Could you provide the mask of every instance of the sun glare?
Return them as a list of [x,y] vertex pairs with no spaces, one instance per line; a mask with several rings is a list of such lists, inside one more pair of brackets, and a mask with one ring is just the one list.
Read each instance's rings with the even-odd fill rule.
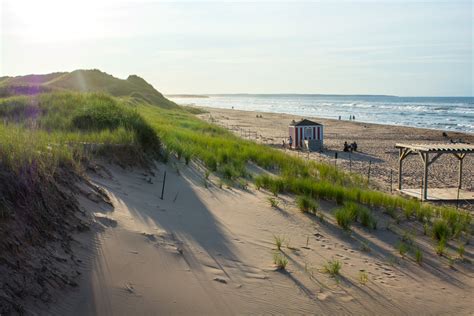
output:
[[[6,0],[4,10],[11,20],[16,26],[16,30],[24,40],[31,42],[52,42],[78,40],[103,36],[106,30],[101,24],[105,11],[92,1],[60,1],[56,0],[38,1],[17,0],[13,1]],[[103,1],[100,6],[104,5]]]

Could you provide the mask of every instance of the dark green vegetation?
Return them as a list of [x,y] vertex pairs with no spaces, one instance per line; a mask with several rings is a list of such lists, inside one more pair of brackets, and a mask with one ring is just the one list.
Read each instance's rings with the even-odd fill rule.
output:
[[146,154],[158,155],[160,150],[160,142],[154,130],[132,106],[126,101],[117,100],[112,97],[101,94],[82,94],[67,92],[42,94],[34,96],[19,96],[0,99],[0,118],[4,121],[0,128],[0,139],[3,148],[1,152],[3,163],[15,169],[30,163],[34,162],[44,166],[56,167],[58,163],[68,163],[73,164],[81,160],[82,156],[91,148],[106,154],[115,153],[129,153],[135,160]]
[[336,210],[335,215],[336,220],[339,226],[346,230],[349,230],[351,225],[354,221],[358,221],[365,227],[372,229],[377,229],[377,221],[374,217],[372,213],[368,208],[353,202],[346,202],[342,207]]
[[296,198],[296,202],[300,211],[307,213],[311,213],[315,214],[318,208],[316,201],[310,197],[306,196],[299,196]]

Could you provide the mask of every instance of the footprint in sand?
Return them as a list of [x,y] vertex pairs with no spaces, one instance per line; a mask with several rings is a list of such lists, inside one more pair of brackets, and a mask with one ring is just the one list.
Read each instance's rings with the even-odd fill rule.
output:
[[227,280],[223,278],[217,277],[216,276],[213,280],[220,283],[227,284]]
[[323,292],[317,294],[317,298],[322,301],[324,301],[329,297],[332,295],[329,293],[321,293]]
[[354,300],[354,298],[350,296],[343,296],[345,297],[341,297],[341,301],[346,302],[350,302]]

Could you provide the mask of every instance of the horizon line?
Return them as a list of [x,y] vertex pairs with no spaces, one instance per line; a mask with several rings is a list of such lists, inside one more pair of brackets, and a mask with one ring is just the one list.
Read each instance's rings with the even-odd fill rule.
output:
[[200,96],[198,97],[207,96],[221,96],[226,95],[230,96],[249,95],[259,95],[266,96],[264,95],[292,96],[290,95],[299,96],[330,96],[363,97],[380,97],[403,98],[474,98],[474,95],[410,95],[401,95],[379,94],[352,94],[318,93],[167,93],[163,93],[164,96],[169,97],[178,97],[180,96],[185,97]]

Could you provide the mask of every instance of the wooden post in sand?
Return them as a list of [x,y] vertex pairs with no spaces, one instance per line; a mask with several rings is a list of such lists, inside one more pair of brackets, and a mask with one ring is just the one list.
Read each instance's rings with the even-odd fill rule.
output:
[[349,152],[350,163],[349,168],[350,166],[350,172],[352,172],[352,154],[353,153]]
[[162,188],[161,195],[160,199],[163,200],[164,191],[166,179],[166,170],[164,173],[163,183]]
[[371,160],[369,160],[369,164],[368,173],[367,179],[368,183],[367,182],[368,186],[370,183],[370,179],[371,165]]
[[423,200],[423,179],[421,179],[420,186],[420,202],[423,202],[424,198]]
[[390,173],[390,193],[394,192],[393,191],[392,180],[393,182],[393,171],[391,168]]
[[457,194],[456,205],[456,209],[460,208],[459,207],[459,203],[460,191],[460,187],[458,187],[457,190]]

